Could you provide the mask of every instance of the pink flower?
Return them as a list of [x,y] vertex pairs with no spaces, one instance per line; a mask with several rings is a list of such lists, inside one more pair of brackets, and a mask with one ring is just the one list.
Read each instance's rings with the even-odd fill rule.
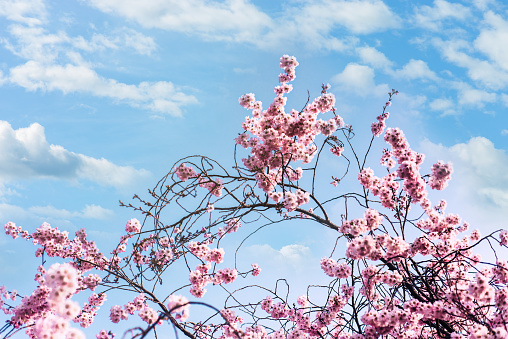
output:
[[189,316],[190,305],[188,299],[183,296],[179,295],[170,295],[168,299],[168,302],[167,307],[171,314],[175,314],[175,318],[180,320],[183,321],[187,320]]

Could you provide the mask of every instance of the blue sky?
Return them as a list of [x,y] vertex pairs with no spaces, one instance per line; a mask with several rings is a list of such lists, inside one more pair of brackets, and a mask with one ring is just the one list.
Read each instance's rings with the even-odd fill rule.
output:
[[[365,140],[392,87],[400,91],[393,104],[388,125],[402,127],[414,150],[427,153],[427,169],[435,160],[453,161],[455,173],[448,189],[435,198],[447,197],[450,211],[458,213],[483,232],[508,227],[505,214],[508,209],[508,93],[508,7],[504,1],[485,0],[441,1],[363,1],[323,0],[263,1],[83,0],[79,1],[5,0],[0,2],[0,218],[3,223],[12,221],[32,231],[45,221],[72,232],[85,226],[101,245],[108,245],[106,238],[119,236],[125,221],[136,215],[117,204],[119,199],[129,202],[134,193],[144,194],[181,156],[203,153],[231,165],[234,142],[247,112],[237,104],[239,95],[252,92],[267,105],[273,98],[273,88],[277,83],[279,57],[284,54],[295,55],[300,63],[288,106],[300,109],[307,100],[307,89],[312,99],[319,95],[321,83],[330,83],[337,100],[338,113],[357,130],[358,140]],[[22,269],[9,260],[14,255],[29,261],[26,250],[2,234],[0,238],[0,276],[4,282],[28,286]],[[254,245],[272,249],[285,262],[312,255],[313,241],[280,238],[271,244],[261,239]]]

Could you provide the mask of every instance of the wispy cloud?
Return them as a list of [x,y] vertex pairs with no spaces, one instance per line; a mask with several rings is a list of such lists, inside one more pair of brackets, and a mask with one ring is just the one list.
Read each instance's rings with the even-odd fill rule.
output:
[[442,0],[434,0],[432,7],[426,5],[416,8],[414,18],[414,23],[418,26],[435,31],[440,29],[444,21],[451,20],[463,21],[472,16],[470,8],[458,3],[452,3]]
[[197,99],[193,95],[188,95],[179,90],[173,83],[165,81],[153,82],[142,82],[137,85],[131,85],[102,77],[85,65],[77,65],[67,64],[63,66],[59,65],[47,65],[34,61],[29,61],[10,70],[9,81],[30,91],[40,90],[45,91],[60,91],[64,94],[78,92],[91,94],[98,97],[105,97],[153,112],[178,116],[182,115],[182,106],[196,103]]
[[377,85],[374,80],[375,74],[374,70],[368,66],[356,64],[357,63],[349,63],[342,72],[334,76],[332,80],[340,86],[344,90],[350,91],[360,96],[377,95],[385,95],[390,89],[387,84],[381,84]]
[[42,0],[5,0],[0,2],[0,16],[4,16],[9,20],[22,23],[29,25],[34,25],[41,24],[45,18],[47,14],[46,8]]
[[381,0],[358,0],[354,1],[334,0],[324,0],[308,2],[302,2],[300,6],[286,6],[283,12],[275,16],[264,12],[248,0],[231,0],[220,2],[212,2],[201,0],[179,1],[175,0],[167,1],[149,0],[142,2],[131,0],[88,0],[90,5],[106,13],[113,14],[135,21],[145,27],[154,28],[194,35],[206,40],[217,41],[229,41],[252,44],[261,48],[271,48],[303,43],[314,48],[333,50],[343,50],[351,48],[356,40],[350,36],[344,37],[342,33],[339,38],[332,33],[337,29],[343,29],[350,35],[370,34],[400,27],[402,20]]
[[69,151],[59,145],[49,144],[46,139],[44,128],[36,122],[28,127],[14,130],[8,122],[0,120],[0,178],[0,182],[6,182],[24,179],[32,179],[47,178],[74,181],[88,180],[102,185],[122,188],[136,180],[146,178],[151,174],[144,169],[139,170],[129,166],[119,166],[103,158],[98,159]]
[[133,107],[151,111],[157,114],[167,114],[181,117],[183,107],[199,102],[196,97],[186,93],[180,88],[169,81],[142,81],[137,84],[130,84],[108,77],[100,75],[95,64],[87,60],[87,55],[101,51],[127,50],[142,55],[150,56],[158,48],[153,38],[129,28],[114,29],[106,34],[94,33],[88,38],[81,36],[71,36],[63,30],[53,31],[47,29],[44,20],[24,19],[26,15],[36,15],[38,9],[44,9],[44,3],[35,1],[8,2],[0,4],[0,14],[12,22],[8,27],[9,35],[0,38],[0,43],[13,54],[27,61],[12,67],[0,79],[0,85],[8,83],[23,87],[28,90],[59,91],[65,94],[72,93],[81,93],[109,99],[118,104],[127,104]]
[[399,77],[412,80],[417,79],[424,79],[436,81],[438,78],[434,72],[429,68],[426,62],[419,60],[412,59],[400,69],[395,71],[394,74],[397,77]]
[[356,49],[356,53],[357,52],[362,62],[371,66],[376,69],[382,69],[387,72],[391,71],[393,64],[382,52],[373,47],[368,46],[364,46]]

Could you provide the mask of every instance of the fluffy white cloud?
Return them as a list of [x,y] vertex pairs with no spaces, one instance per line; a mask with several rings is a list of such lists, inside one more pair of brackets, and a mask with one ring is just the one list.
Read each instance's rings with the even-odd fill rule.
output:
[[0,121],[0,181],[4,182],[21,179],[44,178],[60,179],[75,181],[86,179],[107,186],[121,188],[135,181],[149,177],[149,172],[143,169],[139,170],[129,166],[118,166],[103,158],[97,159],[69,151],[61,146],[49,144],[46,139],[44,129],[40,124],[35,123],[26,128],[13,129],[7,121]]
[[413,80],[414,79],[423,79],[436,80],[438,79],[436,75],[428,66],[426,62],[419,60],[412,59],[400,69],[395,71],[394,74],[395,76]]
[[451,99],[445,98],[438,98],[429,103],[430,110],[431,109],[435,111],[442,111],[444,116],[445,115],[454,115],[457,113],[454,109],[454,103]]
[[437,30],[441,28],[443,21],[450,19],[461,21],[465,20],[471,16],[471,12],[469,8],[457,3],[452,3],[442,0],[434,0],[434,6],[432,7],[425,5],[416,9],[414,19],[415,24],[424,28],[432,30]]
[[84,218],[89,219],[95,219],[104,220],[114,216],[114,212],[111,210],[101,207],[102,206],[91,204],[93,205],[87,205],[80,211],[69,211],[65,209],[58,209],[51,205],[45,206],[33,206],[28,208],[27,212],[35,216],[45,219],[49,218],[62,219]]
[[88,40],[81,36],[71,37],[64,31],[59,31],[55,33],[48,32],[43,25],[29,25],[16,23],[7,27],[11,37],[0,38],[0,42],[13,54],[28,61],[11,68],[9,74],[0,78],[0,84],[7,82],[23,87],[29,90],[60,91],[64,93],[84,93],[95,96],[108,98],[117,103],[125,103],[134,107],[152,111],[158,114],[182,115],[182,106],[197,103],[197,99],[192,95],[185,94],[169,81],[147,82],[142,82],[136,85],[123,83],[117,80],[103,77],[96,72],[92,63],[88,62],[81,53],[92,53],[98,51],[128,49],[143,55],[149,55],[156,50],[157,46],[152,38],[129,28],[116,29],[106,34],[95,33]]
[[484,16],[484,20],[483,24],[487,27],[480,31],[480,34],[474,42],[474,46],[496,64],[504,70],[508,72],[508,58],[506,57],[508,54],[508,46],[505,41],[508,41],[508,22],[504,20],[501,16],[488,11]]
[[497,101],[497,97],[496,93],[492,93],[482,90],[470,88],[469,86],[464,86],[459,86],[458,99],[458,104],[465,106],[473,106],[478,108],[482,108],[488,103],[493,103]]
[[356,51],[361,59],[362,62],[371,66],[376,69],[382,69],[389,72],[393,64],[384,54],[373,47],[367,46],[363,46],[365,47],[360,47],[356,49]]
[[467,220],[473,223],[473,227],[478,227],[484,225],[494,228],[508,227],[505,215],[508,207],[508,156],[504,150],[496,148],[494,144],[488,139],[483,137],[473,137],[466,143],[461,143],[448,147],[435,144],[427,140],[421,144],[422,151],[428,156],[426,162],[434,162],[438,160],[451,161],[455,170],[448,188],[440,194],[446,196],[450,206],[449,211],[462,214]]
[[354,34],[367,34],[400,27],[401,19],[381,0],[357,0],[353,1],[335,0],[326,0],[305,2],[300,6],[286,6],[285,11],[278,16],[271,17],[259,9],[248,0],[207,1],[201,0],[180,1],[176,0],[165,1],[149,0],[142,2],[131,0],[124,1],[116,0],[88,0],[90,5],[106,13],[113,13],[137,22],[145,27],[162,29],[196,35],[207,40],[220,40],[250,43],[262,48],[279,48],[288,44],[303,43],[312,47],[333,50],[348,50],[356,40],[349,37],[337,39],[331,32],[339,26]]
[[10,69],[9,81],[31,91],[39,90],[46,91],[60,91],[65,94],[74,92],[87,93],[100,97],[107,97],[120,102],[124,102],[132,106],[150,110],[157,113],[168,114],[178,116],[182,115],[181,107],[190,104],[196,103],[197,99],[191,95],[184,94],[170,82],[163,81],[155,82],[142,82],[138,85],[130,85],[99,76],[94,70],[84,65],[76,65],[68,64],[64,66],[43,64],[35,61],[29,61],[24,64]]
[[334,76],[332,80],[339,85],[342,89],[350,91],[361,96],[376,95],[386,95],[390,90],[389,86],[385,84],[376,85],[374,79],[375,74],[373,69],[368,66],[356,64],[357,63],[349,63],[342,72]]
[[295,19],[298,25],[306,26],[310,29],[317,31],[329,32],[335,27],[340,26],[344,27],[351,32],[355,34],[367,34],[400,27],[401,19],[394,13],[390,9],[383,1],[377,0],[356,0],[352,1],[336,0],[323,0],[319,1],[310,2],[301,9],[301,15]]
[[496,90],[504,88],[508,85],[508,72],[497,65],[486,60],[482,60],[471,56],[474,51],[468,42],[463,40],[453,40],[445,41],[438,39],[433,39],[432,42],[438,49],[444,57],[444,58],[460,67],[466,68],[468,76],[473,80],[488,88]]
[[47,14],[45,6],[43,0],[2,0],[0,3],[0,16],[4,16],[9,20],[26,24],[31,25],[41,24]]
[[71,39],[72,45],[79,49],[89,52],[102,51],[102,50],[111,49],[117,50],[121,48],[127,48],[132,49],[137,53],[143,55],[151,55],[152,52],[156,50],[157,46],[153,38],[131,29],[124,27],[122,29],[116,30],[113,34],[107,35],[96,33],[88,40],[81,36]]
[[230,0],[223,2],[213,2],[201,0],[189,0],[185,1],[173,0],[166,1],[156,0],[139,1],[133,0],[88,0],[89,4],[103,12],[115,14],[137,22],[145,27],[162,29],[190,34],[196,34],[204,38],[212,40],[227,40],[243,42],[251,42],[258,38],[262,32],[272,25],[272,21],[270,17],[258,9],[248,1],[242,0]]

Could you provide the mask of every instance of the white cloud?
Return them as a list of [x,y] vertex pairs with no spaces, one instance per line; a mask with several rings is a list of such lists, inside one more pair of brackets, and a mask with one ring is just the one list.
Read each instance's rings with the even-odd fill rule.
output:
[[65,209],[58,209],[51,205],[45,206],[33,206],[28,208],[28,212],[36,216],[40,217],[44,219],[50,218],[59,219],[67,219],[78,218],[95,219],[104,220],[114,216],[114,212],[111,210],[102,207],[98,205],[92,205],[86,205],[82,211],[69,211]]
[[342,72],[334,76],[332,80],[344,89],[365,97],[369,95],[384,95],[390,91],[389,85],[385,84],[376,85],[374,79],[375,74],[373,69],[368,66],[356,64],[357,63],[349,63]]
[[360,0],[351,1],[335,0],[321,0],[323,1],[310,2],[301,9],[301,16],[297,17],[296,21],[298,25],[307,26],[316,31],[328,32],[336,26],[342,26],[354,34],[367,34],[384,31],[390,29],[400,27],[401,19],[394,13],[390,9],[383,1],[377,0],[368,0],[364,1]]
[[505,214],[508,207],[508,156],[504,150],[496,148],[489,139],[482,137],[473,137],[466,143],[461,143],[448,147],[434,144],[427,140],[420,144],[429,161],[433,162],[437,160],[452,161],[454,169],[449,187],[442,193],[448,197],[448,202],[454,206],[449,212],[460,212],[468,221],[476,223],[473,228],[483,224],[498,228],[508,228],[508,223]]
[[45,6],[43,0],[2,0],[0,3],[0,16],[4,16],[9,20],[22,23],[29,25],[36,25],[41,23],[44,21],[47,14]]
[[114,217],[114,212],[98,205],[87,205],[80,211],[72,211],[57,208],[51,205],[43,206],[33,206],[26,208],[6,203],[0,203],[0,219],[5,220],[17,220],[31,223],[34,222],[48,222],[55,223],[59,225],[66,224],[70,226],[69,221],[75,219],[82,219],[105,220]]
[[459,89],[458,98],[458,104],[465,106],[473,106],[478,108],[482,108],[487,103],[493,103],[497,101],[497,97],[496,93],[490,93],[486,91],[466,87]]
[[142,82],[138,84],[126,84],[114,79],[102,77],[94,70],[94,66],[84,58],[81,52],[91,53],[108,49],[112,50],[129,49],[143,55],[149,55],[156,50],[157,46],[152,38],[129,28],[113,30],[109,35],[95,34],[88,40],[81,36],[69,37],[63,30],[52,34],[40,25],[27,26],[20,24],[9,25],[10,38],[0,38],[0,42],[13,54],[27,60],[27,62],[11,68],[8,76],[0,76],[0,84],[7,82],[20,86],[28,90],[59,91],[65,93],[84,93],[95,96],[108,98],[117,103],[125,103],[134,107],[152,111],[158,114],[182,115],[182,107],[191,104],[197,103],[196,97],[184,93],[169,81],[147,82]]
[[9,33],[14,38],[14,42],[4,37],[0,40],[9,51],[15,55],[28,60],[36,60],[42,62],[53,62],[59,55],[62,49],[62,45],[70,41],[70,39],[65,32],[60,31],[56,33],[49,33],[41,26],[28,26],[17,24],[9,26]]
[[414,18],[415,24],[424,28],[432,30],[439,30],[442,26],[443,22],[449,19],[454,19],[460,21],[465,20],[471,16],[471,12],[470,9],[458,3],[452,3],[442,0],[434,0],[434,6],[432,7],[424,5],[416,9]]
[[132,106],[150,110],[157,113],[168,114],[176,116],[182,116],[181,106],[196,103],[197,99],[191,95],[184,94],[170,82],[163,81],[155,82],[142,82],[138,85],[130,85],[99,76],[94,70],[84,65],[76,65],[68,64],[64,66],[56,65],[47,65],[34,61],[29,61],[24,64],[10,69],[9,81],[30,91],[40,90],[45,91],[60,91],[65,94],[75,92],[91,94],[100,97],[106,97],[120,102],[124,102]]
[[423,79],[436,80],[438,79],[435,73],[431,71],[426,62],[419,60],[412,59],[400,69],[395,71],[394,74],[395,76],[413,80],[414,79]]
[[473,51],[469,43],[463,40],[455,40],[443,41],[439,39],[433,39],[432,42],[440,51],[445,58],[460,67],[466,68],[468,75],[472,80],[480,82],[482,85],[495,90],[505,88],[508,84],[508,73],[497,65],[489,62],[485,60],[481,60],[473,57],[465,52],[472,53]]
[[357,52],[363,63],[367,64],[371,66],[376,69],[382,69],[388,72],[391,68],[393,64],[383,53],[379,51],[375,48],[368,46],[363,46],[365,47],[360,47],[356,49]]
[[143,169],[139,170],[129,166],[118,166],[105,159],[97,159],[69,151],[58,145],[51,145],[47,142],[43,126],[35,123],[26,128],[13,129],[7,121],[0,121],[0,181],[3,182],[24,179],[34,179],[43,178],[60,179],[75,181],[86,179],[107,186],[112,186],[118,188],[124,187],[135,181],[149,177],[149,172]]
[[152,52],[156,50],[157,46],[153,38],[131,29],[124,27],[121,29],[117,30],[111,35],[95,34],[88,40],[81,36],[72,39],[72,45],[77,48],[90,52],[100,51],[108,49],[112,49],[116,50],[127,47],[132,49],[137,53],[143,55],[151,55]]
[[481,10],[485,10],[489,5],[494,4],[496,0],[473,0],[473,4],[479,9]]
[[348,36],[339,38],[332,34],[334,29],[342,27],[354,34],[367,34],[400,27],[401,19],[381,0],[357,0],[353,1],[335,0],[327,0],[304,2],[302,6],[286,6],[284,12],[278,16],[271,17],[259,9],[248,0],[230,0],[219,2],[200,0],[179,1],[175,0],[166,1],[150,0],[141,2],[132,0],[88,0],[90,5],[106,13],[113,13],[137,22],[145,27],[174,31],[198,36],[206,40],[246,42],[262,48],[276,48],[301,43],[317,48],[342,51],[350,48],[357,40]]
[[429,106],[431,110],[438,111],[442,111],[444,116],[445,115],[455,115],[456,111],[452,108],[454,107],[454,103],[451,99],[445,98],[438,98],[429,103]]
[[258,38],[262,32],[272,25],[272,21],[270,17],[258,9],[248,1],[242,0],[231,0],[223,2],[214,2],[199,0],[189,0],[185,1],[173,0],[164,1],[156,0],[139,1],[133,0],[89,0],[90,5],[106,13],[113,13],[137,22],[145,27],[162,29],[190,34],[195,34],[209,40],[227,40],[241,42],[251,42]]
[[504,129],[501,131],[501,135],[508,135],[508,129]]
[[487,12],[484,17],[484,25],[488,27],[481,30],[480,34],[474,42],[475,47],[491,59],[495,64],[503,69],[503,70],[508,71],[508,58],[506,57],[508,54],[508,46],[505,41],[508,41],[508,22],[506,21],[500,16],[491,12]]

